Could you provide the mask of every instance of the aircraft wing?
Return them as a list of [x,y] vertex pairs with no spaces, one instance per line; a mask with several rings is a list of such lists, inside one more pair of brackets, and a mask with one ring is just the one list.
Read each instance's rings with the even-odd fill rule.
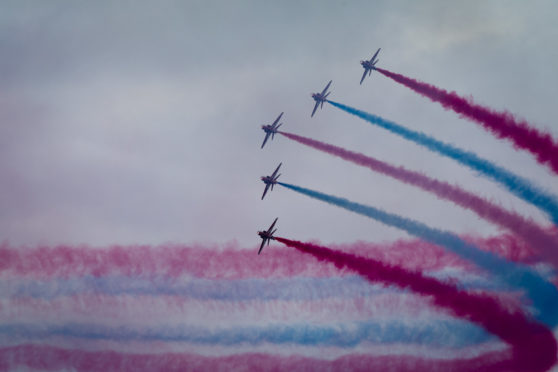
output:
[[275,225],[278,219],[278,217],[277,217],[269,228],[267,232],[269,233],[270,232],[274,229],[273,228]]
[[373,62],[376,57],[381,49],[382,48],[379,48],[370,60],[370,62]]
[[321,95],[324,95],[328,89],[332,82],[332,80],[330,80],[330,81],[326,86],[322,92]]
[[266,132],[266,135],[263,142],[261,146],[261,148],[263,148],[267,141],[270,135],[270,132]]
[[360,84],[362,84],[362,83],[365,78],[368,71],[366,68],[365,70],[360,81]]
[[266,240],[265,238],[262,238],[262,242],[258,252],[258,256],[260,254],[265,244]]
[[271,176],[271,178],[275,178],[276,175],[279,169],[282,164],[283,163],[280,163]]
[[317,101],[312,112],[311,116],[312,118],[315,113],[320,103],[321,102]]
[[266,184],[266,186],[263,193],[263,194],[261,199],[262,201],[265,196],[270,186],[270,184]]
[[276,125],[279,121],[283,114],[283,111],[277,118],[272,125],[272,127]]

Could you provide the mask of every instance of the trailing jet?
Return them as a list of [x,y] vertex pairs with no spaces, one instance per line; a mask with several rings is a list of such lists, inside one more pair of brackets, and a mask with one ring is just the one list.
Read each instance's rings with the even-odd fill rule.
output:
[[262,238],[262,242],[258,252],[258,256],[260,254],[266,242],[269,245],[270,240],[274,240],[273,234],[274,234],[277,229],[273,230],[274,227],[278,219],[279,218],[276,218],[269,228],[268,230],[258,231],[258,235]]
[[266,134],[263,142],[261,148],[263,148],[267,141],[270,135],[271,135],[272,141],[276,132],[277,134],[278,129],[282,124],[283,123],[278,123],[280,119],[283,114],[283,111],[271,125],[262,125],[262,128]]
[[331,79],[330,81],[326,86],[321,93],[314,93],[310,96],[316,101],[316,103],[312,112],[311,116],[312,118],[314,114],[319,106],[323,107],[323,103],[327,100],[327,96],[332,92],[330,92],[326,94],[327,91],[332,82]]
[[371,72],[377,68],[375,66],[378,61],[376,58],[381,48],[379,48],[370,60],[361,60],[360,63],[365,70],[362,76],[360,83],[361,85],[367,74],[367,72],[370,77]]
[[271,176],[267,176],[261,177],[261,180],[266,184],[265,189],[262,196],[262,201],[265,196],[270,186],[272,191],[273,189],[273,185],[277,183],[277,179],[279,178],[280,174],[276,175],[282,163],[280,163]]

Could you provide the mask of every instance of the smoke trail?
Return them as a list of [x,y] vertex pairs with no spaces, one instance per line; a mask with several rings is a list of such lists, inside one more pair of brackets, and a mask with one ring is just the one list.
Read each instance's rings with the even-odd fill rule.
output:
[[[114,296],[124,295],[139,296],[177,296],[198,300],[241,301],[264,300],[315,300],[335,297],[340,298],[347,298],[369,296],[374,294],[389,293],[382,289],[365,286],[361,278],[356,276],[316,278],[309,277],[277,278],[272,280],[255,278],[250,279],[224,280],[191,279],[184,282],[179,282],[165,278],[152,278],[148,279],[115,276],[102,278],[90,277],[45,281],[23,280],[5,280],[0,282],[0,299],[11,298],[29,298],[51,300],[56,298],[81,294],[100,294]],[[495,290],[499,291],[509,289],[481,279],[468,277],[461,278],[454,274],[452,278],[460,281],[460,285],[466,288],[478,290]]]
[[[264,300],[240,301],[200,300],[176,296],[114,296],[99,294],[82,294],[50,300],[27,298],[14,298],[2,301],[0,309],[0,318],[4,324],[17,323],[34,324],[40,319],[40,324],[58,324],[62,318],[67,323],[91,323],[111,325],[141,325],[141,327],[159,327],[163,318],[168,325],[174,322],[182,322],[186,319],[198,326],[206,326],[211,328],[266,324],[272,320],[274,324],[303,323],[316,324],[317,319],[320,324],[329,325],[333,322],[356,322],[369,321],[386,322],[403,319],[413,319],[400,325],[408,325],[414,323],[446,321],[455,320],[433,308],[428,299],[417,295],[413,295],[396,287],[386,287],[380,284],[372,285],[360,277],[364,295],[355,295],[351,297],[333,297],[315,300],[305,300],[302,292],[298,300]],[[508,306],[512,301],[508,298],[516,293],[505,293],[509,297],[501,300]],[[520,309],[520,304],[514,304],[514,308]],[[374,288],[365,291],[366,286]]]
[[87,340],[99,340],[123,342],[139,341],[144,342],[183,342],[197,344],[231,346],[242,344],[259,345],[264,343],[281,345],[324,346],[346,348],[352,348],[364,342],[375,344],[392,344],[396,343],[415,344],[427,344],[434,347],[461,348],[488,341],[492,338],[482,329],[458,320],[453,319],[448,321],[437,321],[430,324],[407,325],[398,320],[384,323],[365,321],[323,325],[318,325],[305,323],[282,325],[228,327],[223,329],[212,327],[174,325],[151,328],[137,328],[121,325],[114,327],[98,324],[32,325],[18,323],[0,325],[0,340],[8,339],[12,342],[27,342],[48,340],[57,337]]
[[[178,282],[164,278],[155,278],[147,279],[116,276],[100,278],[89,277],[41,282],[30,280],[23,281],[7,280],[0,282],[0,299],[14,297],[23,297],[50,300],[60,297],[82,294],[101,294],[113,296],[125,295],[140,296],[178,296],[197,300],[242,301],[265,300],[315,300],[335,297],[340,298],[351,298],[357,296],[367,296],[386,292],[381,289],[363,285],[361,278],[355,276],[320,278],[277,278],[270,280],[256,278],[250,279],[228,280],[213,280],[201,279]],[[491,285],[487,283],[468,282],[477,289],[491,289]]]
[[526,150],[534,154],[538,162],[548,166],[558,175],[558,144],[549,133],[542,131],[530,126],[528,122],[518,120],[509,112],[499,112],[475,103],[471,98],[460,97],[456,92],[449,92],[432,85],[377,67],[377,71],[397,82],[426,97],[434,102],[438,102],[446,109],[450,109],[462,116],[480,124],[498,138],[505,138],[511,140],[515,147]]
[[[263,260],[253,260],[254,254],[258,247],[254,246],[244,249],[231,245],[198,246],[171,244],[156,246],[114,246],[102,248],[62,246],[29,248],[25,247],[11,247],[6,244],[0,244],[0,279],[27,277],[39,280],[71,278],[78,276],[118,276],[151,278],[157,276],[180,279],[186,277],[214,279],[269,278],[280,278],[297,276],[322,277],[346,275],[333,266],[321,267],[310,257],[296,257],[298,253],[288,250],[269,250]],[[414,269],[435,270],[451,267],[467,269],[471,265],[451,254],[444,254],[444,250],[438,246],[416,239],[385,244],[362,242],[341,244],[338,248],[344,251],[357,252],[364,256],[376,257],[381,256],[384,261]],[[532,261],[531,248],[512,235],[501,235],[497,237],[485,239],[462,236],[466,240],[473,240],[485,250],[492,251],[516,261]]]
[[450,370],[456,372],[482,371],[484,366],[495,359],[502,358],[494,355],[475,357],[466,359],[462,357],[456,360],[438,359],[427,359],[423,357],[394,355],[375,355],[351,354],[342,356],[333,360],[321,359],[296,355],[283,356],[260,353],[247,353],[224,356],[207,356],[185,352],[170,352],[154,354],[107,351],[90,351],[62,348],[45,345],[24,344],[0,349],[0,370],[5,371],[17,370],[23,365],[35,370],[50,371],[58,371],[68,369],[82,371],[120,371],[124,372],[155,371],[179,372],[191,370],[214,371],[275,371],[280,370],[296,372],[317,371],[380,371],[445,372]]
[[430,150],[451,158],[483,174],[506,187],[510,192],[547,213],[551,218],[554,224],[558,227],[558,201],[554,195],[547,193],[520,176],[514,174],[507,170],[479,157],[472,152],[468,152],[437,140],[423,133],[410,130],[395,123],[382,118],[333,101],[327,101],[332,105],[401,136],[416,143],[426,147]]
[[332,145],[308,138],[285,132],[277,132],[290,139],[370,169],[389,176],[435,194],[441,198],[450,200],[464,208],[474,211],[477,215],[507,229],[520,236],[549,262],[558,268],[558,241],[548,234],[531,220],[526,219],[515,213],[508,211],[493,203],[457,186],[428,177],[421,173],[394,166],[376,159]]
[[540,277],[537,273],[526,267],[504,260],[489,252],[484,252],[473,245],[462,240],[458,236],[448,232],[431,228],[419,222],[386,212],[376,208],[352,202],[346,199],[329,195],[316,191],[285,183],[277,182],[282,186],[302,194],[371,218],[390,226],[396,227],[416,236],[444,247],[457,254],[471,261],[480,267],[496,275],[502,280],[510,285],[525,289],[538,312],[536,316],[538,320],[553,327],[558,324],[558,314],[556,310],[558,306],[558,290],[554,285]]
[[449,310],[455,315],[469,320],[480,325],[489,332],[498,336],[513,348],[513,358],[507,364],[504,360],[498,367],[508,370],[535,370],[544,371],[555,365],[557,358],[557,345],[551,331],[545,327],[528,319],[520,312],[511,313],[504,309],[493,298],[473,294],[460,290],[455,287],[424,276],[419,272],[412,272],[396,267],[390,266],[376,260],[359,257],[312,244],[299,242],[277,237],[276,240],[286,245],[297,249],[302,252],[311,254],[319,260],[325,262],[332,262],[339,267],[346,267],[353,270],[372,282],[380,281],[393,284],[403,288],[408,288],[423,295],[431,296],[434,303]]

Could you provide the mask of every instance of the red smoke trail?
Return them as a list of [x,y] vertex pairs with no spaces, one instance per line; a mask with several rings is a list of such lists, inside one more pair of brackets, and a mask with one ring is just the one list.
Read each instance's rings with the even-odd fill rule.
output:
[[[66,278],[80,276],[93,276],[98,277],[110,275],[136,276],[141,275],[162,275],[170,277],[179,277],[184,275],[210,279],[226,279],[288,277],[297,276],[320,277],[344,275],[332,265],[327,267],[318,264],[310,257],[301,257],[293,251],[269,249],[264,260],[253,261],[253,257],[256,246],[244,250],[238,247],[173,245],[149,246],[114,246],[103,248],[60,246],[31,248],[23,247],[12,247],[3,243],[0,247],[0,278],[27,277],[42,280],[50,278]],[[439,270],[449,266],[464,269],[472,267],[470,263],[436,245],[417,239],[409,239],[387,244],[367,242],[347,243],[333,247],[348,252],[353,252],[366,257],[381,257],[382,261],[412,269],[429,270]],[[522,240],[510,235],[503,235],[484,239],[462,236],[465,240],[470,241],[488,251],[494,252],[513,261],[524,262],[533,262],[532,250]]]
[[408,170],[402,167],[397,167],[370,157],[335,146],[305,137],[285,132],[277,132],[290,139],[370,169],[435,194],[441,198],[450,200],[464,208],[471,210],[481,217],[507,229],[521,237],[538,253],[547,261],[558,267],[558,239],[552,236],[531,220],[509,211],[493,203],[457,186],[431,178],[419,172]]
[[72,350],[45,345],[24,344],[0,349],[0,371],[12,371],[25,366],[35,370],[48,371],[56,371],[69,369],[87,372],[99,371],[108,372],[117,371],[121,372],[160,371],[172,372],[179,371],[316,371],[405,371],[445,372],[450,370],[455,372],[482,371],[487,362],[494,358],[483,356],[470,359],[454,360],[428,360],[419,357],[403,355],[390,355],[370,356],[359,354],[346,355],[333,360],[327,360],[295,355],[284,356],[260,353],[248,353],[225,356],[207,356],[189,353],[169,353],[145,354],[125,352]]
[[471,321],[481,326],[489,332],[496,335],[512,347],[512,356],[507,360],[493,361],[489,369],[512,371],[546,371],[556,363],[558,346],[552,332],[544,326],[526,318],[522,312],[509,312],[503,309],[495,299],[485,296],[473,294],[460,290],[456,287],[425,276],[418,272],[409,271],[398,267],[387,265],[374,259],[364,258],[307,243],[277,237],[276,240],[302,252],[311,254],[319,260],[325,262],[332,262],[339,268],[349,268],[370,281],[375,282],[379,281],[396,285],[402,288],[408,288],[415,292],[427,296],[431,296],[434,304],[446,308],[454,315]]
[[[331,265],[325,266],[317,264],[311,257],[302,256],[290,250],[268,249],[263,260],[253,260],[256,245],[247,250],[235,245],[192,245],[172,244],[156,246],[110,246],[105,248],[82,246],[40,246],[36,248],[23,247],[0,244],[0,278],[26,277],[41,280],[52,278],[64,278],[84,276],[100,277],[110,275],[139,276],[161,275],[171,277],[191,276],[210,279],[271,278],[299,276],[316,277],[340,276],[345,274]],[[448,267],[467,269],[473,267],[470,263],[436,245],[417,239],[409,239],[386,244],[367,242],[348,243],[334,246],[333,248],[366,257],[374,257],[384,262],[414,270],[438,270]],[[464,236],[462,237],[487,251],[493,252],[516,262],[533,262],[532,250],[524,241],[509,234],[504,234],[495,237],[483,239]]]
[[480,124],[497,137],[510,139],[517,148],[524,149],[534,154],[539,163],[548,165],[558,175],[558,144],[549,133],[533,128],[525,121],[518,120],[509,112],[499,112],[475,103],[470,99],[461,97],[455,92],[450,92],[417,80],[379,68],[376,70],[386,76],[435,102],[440,103],[444,108],[453,110],[460,115]]

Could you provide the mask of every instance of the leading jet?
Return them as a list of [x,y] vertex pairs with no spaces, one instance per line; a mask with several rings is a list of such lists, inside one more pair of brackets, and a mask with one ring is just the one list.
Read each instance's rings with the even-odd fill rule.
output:
[[272,141],[274,138],[274,134],[278,133],[278,129],[282,124],[283,123],[278,123],[280,119],[283,114],[283,111],[271,125],[262,125],[262,128],[266,134],[263,142],[261,146],[262,150],[271,134]]
[[282,163],[280,163],[271,176],[267,176],[261,177],[261,179],[265,184],[266,185],[261,200],[262,198],[262,201],[266,194],[271,186],[271,190],[273,190],[273,186],[278,182],[277,180],[281,174],[277,174],[278,171]]
[[314,115],[320,103],[322,108],[323,107],[323,103],[327,100],[327,96],[332,92],[330,92],[326,94],[327,91],[332,82],[331,79],[330,81],[326,86],[321,93],[315,93],[311,94],[312,98],[316,101],[316,103],[312,112],[311,117]]
[[277,229],[273,230],[274,227],[278,219],[279,218],[276,218],[269,228],[268,230],[258,231],[258,235],[262,238],[262,242],[258,252],[258,256],[260,254],[266,242],[269,245],[270,240],[275,240],[274,236],[273,235]]
[[370,60],[361,60],[360,63],[365,70],[360,81],[361,85],[367,74],[368,73],[369,77],[372,71],[372,70],[376,70],[375,64],[379,61],[376,58],[381,48],[379,48]]

